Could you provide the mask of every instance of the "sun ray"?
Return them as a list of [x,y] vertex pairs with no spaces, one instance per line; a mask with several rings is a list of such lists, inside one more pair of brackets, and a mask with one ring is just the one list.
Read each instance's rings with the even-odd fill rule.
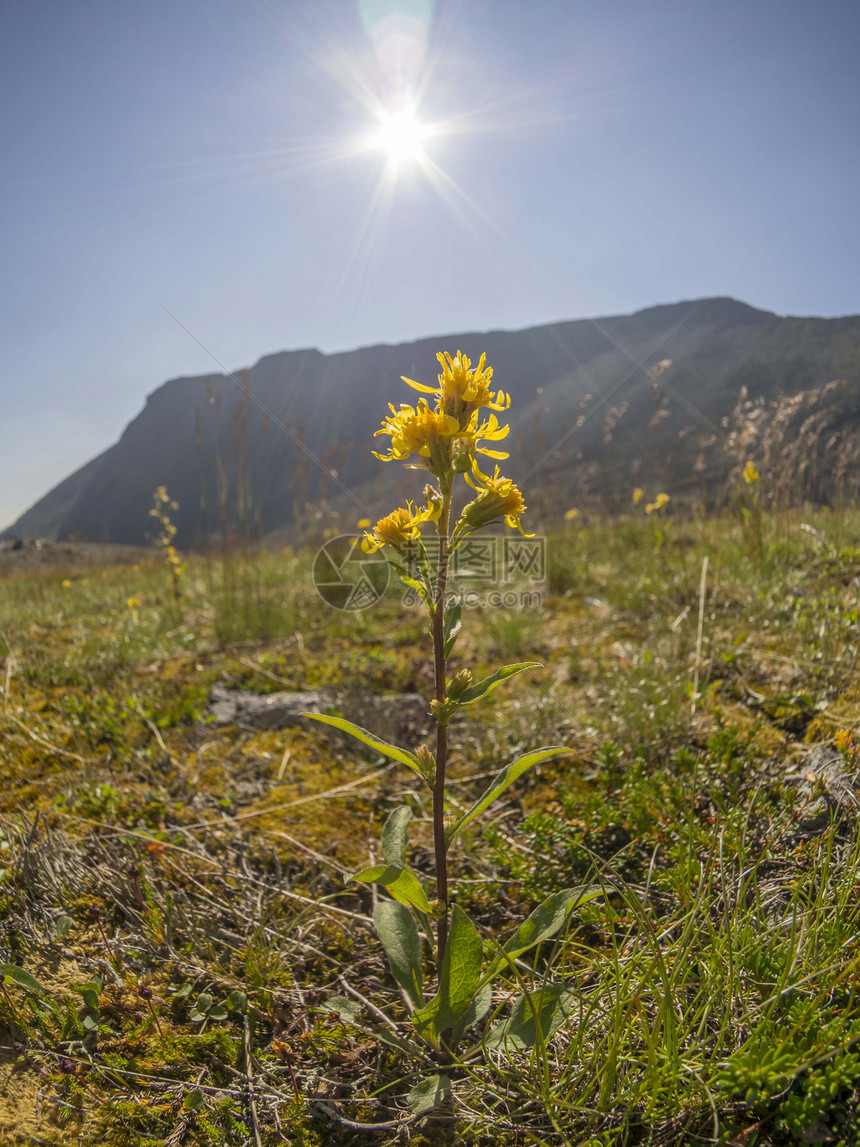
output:
[[[355,237],[342,265],[340,274],[330,294],[322,317],[328,317],[342,298],[349,276],[359,260],[363,249],[372,250],[374,236],[382,231],[393,196],[393,184],[382,171],[357,225]],[[365,260],[365,267],[360,273],[361,279],[366,280],[369,273],[369,260]],[[360,298],[359,281],[356,285],[355,295]]]

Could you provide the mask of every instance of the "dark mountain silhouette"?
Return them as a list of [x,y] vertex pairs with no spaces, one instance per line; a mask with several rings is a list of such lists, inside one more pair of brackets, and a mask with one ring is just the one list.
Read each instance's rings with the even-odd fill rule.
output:
[[[313,349],[271,354],[235,377],[217,375],[171,379],[156,390],[116,444],[67,478],[21,516],[8,535],[138,544],[148,538],[153,490],[163,484],[181,505],[175,516],[179,545],[192,546],[221,534],[289,537],[293,531],[340,511],[342,525],[352,529],[357,518],[388,510],[396,486],[411,498],[422,489],[422,475],[378,463],[369,452],[387,403],[414,402],[418,396],[399,381],[400,375],[435,382],[437,349],[461,350],[475,360],[485,351],[499,387],[512,393],[509,475],[520,481],[533,508],[559,508],[600,499],[604,505],[628,501],[633,485],[712,499],[731,469],[738,440],[732,417],[744,387],[747,406],[762,407],[841,378],[847,386],[828,390],[828,402],[846,403],[846,417],[855,418],[853,396],[860,381],[860,315],[834,319],[780,317],[726,297],[649,308],[631,315],[558,323],[512,332],[466,333],[328,355]],[[654,367],[667,358],[672,364],[655,378]]]

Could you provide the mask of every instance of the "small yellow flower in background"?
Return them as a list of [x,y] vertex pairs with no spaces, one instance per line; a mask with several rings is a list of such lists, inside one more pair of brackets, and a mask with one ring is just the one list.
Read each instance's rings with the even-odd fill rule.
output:
[[86,578],[82,578],[80,583],[83,587],[83,585],[88,585],[90,579]]
[[492,479],[475,471],[482,485],[476,485],[466,474],[466,481],[479,491],[478,496],[463,509],[462,519],[470,529],[478,529],[504,518],[507,525],[517,529],[525,536],[530,537],[522,529],[520,517],[527,510],[522,494],[512,480],[500,476],[498,465]]
[[641,502],[644,496],[644,491],[641,487],[637,487],[633,490],[632,499],[634,504],[637,505]]
[[136,597],[132,596],[128,598],[126,603],[128,608],[131,610],[138,608],[141,604],[141,600]]
[[564,517],[566,521],[574,521],[579,518],[580,512],[578,508],[573,507],[566,511]]
[[742,477],[747,485],[751,485],[759,480],[759,474],[752,460],[748,460],[742,473]]
[[159,522],[160,531],[153,540],[158,549],[162,552],[170,575],[174,598],[177,602],[181,596],[180,582],[186,567],[173,545],[173,541],[178,529],[170,520],[169,511],[179,509],[178,503],[170,498],[165,487],[161,486],[156,489],[154,496],[154,506],[148,513]]
[[72,582],[68,579],[64,579],[61,584],[64,589],[68,589],[71,588]]
[[853,735],[849,729],[841,729],[834,735],[834,744],[839,752],[846,753],[852,748]]
[[646,505],[645,510],[649,515],[662,509],[670,500],[669,495],[664,493],[659,493],[656,497],[655,501]]
[[370,518],[360,518],[357,523],[357,528],[362,530],[366,529],[372,525]]

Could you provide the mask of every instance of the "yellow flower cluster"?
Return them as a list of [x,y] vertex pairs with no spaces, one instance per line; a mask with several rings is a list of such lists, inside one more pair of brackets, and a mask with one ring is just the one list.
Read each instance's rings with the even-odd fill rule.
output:
[[440,407],[444,413],[457,419],[459,426],[465,426],[482,406],[500,412],[508,409],[511,403],[510,395],[502,391],[493,392],[489,389],[494,369],[486,366],[486,355],[482,354],[477,366],[472,368],[470,359],[458,351],[454,357],[447,353],[438,353],[437,358],[443,370],[437,377],[439,385],[434,388],[414,381],[403,376],[403,381],[418,391],[435,395]]
[[441,368],[436,388],[403,377],[408,386],[435,398],[432,407],[424,396],[414,405],[389,406],[390,413],[375,434],[390,436],[391,443],[387,453],[372,452],[383,461],[405,461],[417,459],[413,466],[429,470],[439,481],[439,489],[429,485],[425,490],[426,506],[416,510],[409,501],[366,531],[361,545],[365,553],[373,553],[387,545],[402,552],[407,545],[419,539],[423,522],[442,520],[446,531],[454,476],[461,472],[478,495],[464,510],[454,534],[468,532],[501,520],[523,532],[520,519],[526,508],[522,495],[512,480],[500,476],[498,465],[492,477],[479,470],[478,455],[503,460],[509,455],[486,446],[508,437],[509,425],[501,425],[495,413],[509,409],[511,398],[506,392],[490,390],[493,372],[483,354],[474,368],[469,358],[458,351],[456,355],[437,354]]
[[508,454],[486,448],[482,443],[502,440],[509,434],[509,426],[500,424],[494,413],[482,420],[480,413],[482,407],[501,412],[510,406],[510,396],[501,391],[493,392],[489,388],[493,368],[486,367],[484,354],[473,369],[469,358],[459,352],[452,358],[449,354],[436,356],[443,368],[435,388],[404,378],[405,382],[415,389],[435,396],[436,402],[432,408],[423,397],[414,407],[403,403],[399,409],[389,404],[390,413],[376,434],[391,435],[391,446],[387,453],[373,453],[383,461],[405,461],[414,456],[438,478],[444,479],[454,472],[477,471],[476,454],[498,459],[508,458]]
[[663,509],[670,499],[669,495],[665,493],[658,493],[654,502],[646,504],[645,510],[648,515]]
[[846,754],[851,750],[852,746],[853,736],[851,730],[846,727],[837,731],[834,738],[834,742],[837,749],[841,753]]
[[169,511],[178,510],[178,502],[170,498],[165,487],[160,485],[154,493],[154,505],[148,514],[159,522],[160,532],[154,540],[156,545],[164,555],[171,577],[175,596],[179,594],[179,582],[186,567],[172,543],[178,529],[170,520]]
[[462,519],[470,530],[478,529],[504,518],[507,525],[517,529],[525,536],[535,536],[525,534],[522,528],[520,519],[526,508],[522,494],[512,480],[500,476],[498,465],[492,478],[480,474],[481,485],[475,485],[466,475],[466,481],[478,491],[478,496],[463,509]]
[[182,565],[182,561],[175,548],[171,544],[164,549],[166,562],[176,570],[177,577],[183,572]]
[[362,550],[369,554],[375,553],[385,545],[389,545],[402,552],[410,542],[420,539],[420,527],[423,522],[439,519],[442,507],[440,502],[430,504],[420,511],[414,510],[411,502],[407,501],[406,507],[400,507],[382,519],[370,530],[366,531],[362,544]]
[[748,485],[752,485],[759,480],[759,474],[752,460],[748,460],[742,473],[743,480]]

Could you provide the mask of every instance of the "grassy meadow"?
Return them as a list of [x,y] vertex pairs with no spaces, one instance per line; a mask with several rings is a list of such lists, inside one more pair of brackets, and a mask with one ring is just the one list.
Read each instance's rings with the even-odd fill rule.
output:
[[[213,724],[206,711],[214,684],[264,693],[321,688],[358,695],[432,692],[425,619],[394,588],[372,609],[340,614],[321,601],[311,581],[312,551],[189,557],[177,599],[164,562],[9,571],[0,582],[0,1060],[0,1143],[139,1145],[584,1144],[858,1144],[860,1119],[860,839],[854,793],[860,738],[860,512],[851,509],[673,516],[671,506],[648,516],[640,505],[619,519],[575,518],[547,536],[547,584],[526,609],[466,609],[452,668],[488,672],[501,661],[539,660],[545,667],[494,693],[452,726],[451,810],[466,807],[503,762],[537,744],[565,743],[571,752],[528,773],[450,856],[456,891],[492,951],[542,898],[567,886],[599,885],[601,894],[572,913],[563,932],[496,981],[491,1014],[458,1051],[451,1096],[429,1114],[407,1108],[405,1096],[433,1065],[411,1037],[408,1013],[371,924],[375,890],[344,878],[372,860],[387,811],[406,797],[414,811],[410,865],[429,876],[432,838],[427,802],[406,770],[315,725],[263,729]],[[569,1002],[562,1022],[547,1024],[530,1049],[498,1048],[490,1036],[529,975]]]

